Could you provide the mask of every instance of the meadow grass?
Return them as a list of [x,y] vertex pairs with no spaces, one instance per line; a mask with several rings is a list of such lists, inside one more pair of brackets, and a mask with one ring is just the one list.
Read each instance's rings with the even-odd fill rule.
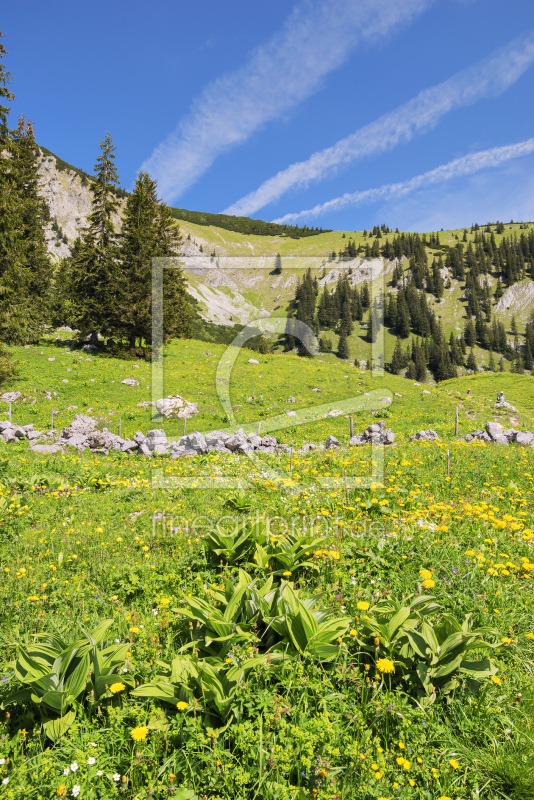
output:
[[[192,459],[136,458],[113,452],[108,456],[71,450],[48,457],[31,453],[25,443],[0,444],[1,684],[1,701],[22,687],[12,665],[40,634],[53,632],[69,641],[108,619],[114,621],[105,641],[128,645],[115,680],[125,688],[92,699],[90,690],[79,695],[76,719],[56,742],[46,736],[44,706],[30,699],[6,705],[0,716],[1,798],[200,798],[212,800],[414,798],[464,800],[531,797],[533,660],[534,656],[532,521],[534,458],[532,449],[454,442],[454,411],[459,406],[461,436],[490,419],[511,422],[492,407],[500,388],[518,409],[515,428],[533,428],[534,396],[531,377],[480,375],[426,387],[389,375],[379,379],[348,365],[279,355],[259,356],[256,366],[241,352],[231,379],[237,422],[251,428],[285,410],[334,401],[378,388],[390,391],[395,399],[382,416],[397,435],[395,446],[385,451],[384,479],[368,489],[345,489],[344,474],[371,474],[370,447],[296,454],[289,456],[261,456],[265,463],[279,463],[291,477],[279,481],[252,467],[248,458],[214,453]],[[184,612],[194,602],[221,603],[221,586],[238,582],[240,567],[261,583],[271,576],[346,623],[333,657],[321,658],[286,641],[286,660],[269,662],[259,627],[234,628],[224,664],[210,657],[221,674],[256,657],[259,665],[235,685],[223,711],[215,712],[213,694],[206,689],[181,696],[186,707],[132,694],[131,685],[146,686],[179,652],[198,663],[204,649],[216,646]],[[120,416],[125,434],[160,426],[170,435],[181,433],[181,422],[151,421],[151,411],[135,405],[150,398],[150,365],[84,355],[51,344],[17,351],[19,376],[10,387],[25,394],[13,407],[13,420],[45,428],[52,404],[58,409],[57,428],[91,407],[112,430]],[[475,665],[490,656],[494,671],[473,684],[459,678],[453,689],[421,698],[414,682],[402,681],[401,655],[382,638],[364,640],[366,621],[384,601],[408,604],[426,594],[438,607],[427,616],[435,626],[449,615],[462,622],[469,613],[491,648],[472,650],[469,657]],[[226,426],[215,388],[215,368],[225,348],[192,341],[173,343],[166,357],[166,393],[177,392],[198,403],[200,413],[189,425],[203,431]],[[267,518],[275,542],[314,531],[324,542],[282,577],[257,559],[214,558],[210,535],[219,526],[226,533],[239,523]],[[347,445],[349,420],[344,416],[282,430],[278,437],[291,444],[323,441],[331,432]],[[162,488],[152,482],[154,468],[170,478],[206,479],[200,491],[171,482]],[[246,495],[216,488],[221,475],[248,479]],[[440,443],[406,442],[410,433],[432,426],[444,440]],[[353,419],[356,433],[380,416],[363,411]],[[380,672],[379,657],[393,660],[394,673]],[[122,377],[137,377],[140,387],[121,386]],[[318,477],[332,480],[330,489],[320,488]],[[53,401],[45,400],[44,391],[57,391]]]

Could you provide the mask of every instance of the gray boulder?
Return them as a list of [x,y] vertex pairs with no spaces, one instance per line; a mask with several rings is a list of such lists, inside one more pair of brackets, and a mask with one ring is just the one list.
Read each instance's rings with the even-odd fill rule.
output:
[[362,445],[366,443],[366,438],[364,434],[361,433],[354,436],[350,439],[349,444],[351,446],[357,446]]
[[240,446],[246,442],[247,438],[245,433],[243,429],[240,429],[228,437],[225,443],[226,448],[233,452],[237,450]]
[[241,453],[244,454],[248,454],[254,451],[254,446],[249,442],[245,440],[245,441],[238,446],[235,452]]
[[341,444],[337,438],[333,436],[329,436],[326,441],[325,444],[325,449],[331,449],[341,447]]
[[224,446],[225,445],[220,444],[219,445],[213,446],[209,446],[208,448],[208,452],[212,452],[213,451],[230,454],[233,452]]
[[139,455],[146,456],[151,456],[152,452],[145,443],[146,442],[143,442],[139,444],[138,451]]
[[32,441],[39,438],[43,435],[42,432],[38,431],[33,431],[33,430],[28,432],[27,437],[28,441]]
[[97,429],[97,421],[92,417],[81,414],[76,414],[70,426],[73,433],[88,434]]
[[277,441],[275,437],[271,435],[267,435],[262,438],[262,446],[265,447],[275,447],[277,443]]
[[35,444],[30,450],[35,453],[48,454],[53,454],[63,449],[58,445],[53,445]]
[[392,430],[388,429],[385,429],[383,433],[383,443],[386,445],[390,445],[394,444],[395,436],[395,435]]
[[504,408],[512,411],[517,412],[517,408],[516,408],[510,404],[504,401],[496,403],[495,404],[494,408]]
[[141,432],[136,432],[133,437],[134,441],[138,444],[140,444],[145,441],[145,435]]
[[285,444],[279,444],[275,447],[275,451],[279,454],[292,452],[292,448],[289,446]]
[[498,436],[502,436],[504,430],[502,425],[498,423],[492,422],[488,422],[485,427],[487,434],[493,439]]
[[438,441],[441,439],[436,432],[431,429],[425,430],[421,430],[410,436],[408,441],[410,442],[414,440],[434,441]]
[[125,439],[120,449],[124,452],[134,451],[137,447],[137,443],[132,439]]
[[181,437],[178,442],[178,445],[186,450],[192,450],[196,453],[206,453],[208,448],[206,440],[200,432],[195,431]]
[[495,444],[502,445],[508,445],[509,441],[507,437],[502,434],[497,434],[492,440]]
[[73,434],[70,438],[66,439],[65,444],[70,447],[74,447],[78,450],[83,450],[87,446],[87,442],[88,436],[81,434]]
[[385,424],[384,421],[379,421],[378,423],[374,423],[368,426],[365,432],[366,433],[368,434],[379,433],[385,428]]
[[230,434],[220,431],[211,431],[205,435],[205,440],[207,448],[215,448],[224,447],[227,440],[230,436]]
[[139,386],[139,382],[135,379],[131,378],[126,378],[121,381],[121,384],[123,384],[131,387],[135,386]]
[[328,418],[337,417],[343,415],[345,412],[341,410],[335,409],[331,409],[325,416]]
[[528,431],[522,431],[518,432],[515,438],[516,443],[522,446],[527,446],[531,445],[534,440],[534,434]]
[[317,449],[316,445],[311,443],[305,443],[299,450],[298,452],[305,454],[309,452],[313,451]]
[[2,440],[6,443],[13,442],[11,441],[16,441],[16,437],[13,429],[11,428],[6,428],[6,429],[2,431],[1,436]]
[[12,423],[6,420],[4,421],[0,421],[0,433],[4,431],[13,427]]
[[262,444],[262,439],[259,435],[252,433],[248,435],[247,440],[252,446],[255,450],[256,449]]
[[1,395],[0,400],[1,400],[7,403],[11,403],[15,402],[18,398],[22,396],[22,392],[18,391],[13,392],[7,392]]
[[89,434],[86,438],[86,442],[88,446],[92,449],[97,449],[101,448],[108,449],[111,445],[112,440],[107,430],[103,430],[101,431],[95,431]]
[[157,445],[167,445],[167,439],[164,430],[160,429],[153,429],[148,431],[144,443],[152,452]]

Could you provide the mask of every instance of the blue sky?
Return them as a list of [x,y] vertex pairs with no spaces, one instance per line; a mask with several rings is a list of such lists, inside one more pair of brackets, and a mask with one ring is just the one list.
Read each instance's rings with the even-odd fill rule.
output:
[[82,4],[52,0],[46,4],[29,0],[3,9],[2,26],[13,90],[12,119],[22,112],[33,120],[39,142],[66,160],[91,173],[101,139],[108,129],[115,139],[121,184],[130,189],[141,167],[157,178],[161,193],[170,204],[197,210],[233,213],[352,231],[384,222],[404,230],[433,230],[499,219],[534,220],[534,4],[526,0],[321,0],[215,3],[93,1]]

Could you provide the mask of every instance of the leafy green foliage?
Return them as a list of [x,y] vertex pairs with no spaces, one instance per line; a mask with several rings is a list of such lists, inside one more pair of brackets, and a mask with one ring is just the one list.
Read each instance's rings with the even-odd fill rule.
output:
[[473,629],[473,614],[468,614],[461,623],[451,614],[442,614],[434,621],[430,616],[441,608],[430,596],[422,595],[416,598],[407,606],[391,598],[381,601],[370,610],[370,616],[361,620],[361,629],[356,639],[363,651],[372,655],[376,664],[381,659],[390,659],[395,665],[392,681],[401,685],[408,693],[412,693],[424,707],[435,701],[438,693],[446,695],[459,688],[462,680],[470,691],[477,692],[481,685],[481,679],[495,675],[499,669],[487,658],[471,660],[467,659],[468,651],[477,651],[497,647],[501,644],[490,644],[481,638],[487,634],[495,636],[499,633],[493,628],[486,626]]
[[116,672],[124,663],[129,644],[102,646],[107,632],[114,620],[105,620],[95,629],[81,638],[68,643],[59,636],[52,634],[36,635],[36,644],[21,649],[13,666],[15,679],[27,687],[9,696],[2,707],[15,703],[31,702],[37,706],[42,716],[44,730],[52,741],[63,735],[79,713],[84,711],[84,704],[90,707],[108,691],[109,685],[119,682],[134,687],[134,681],[131,674]]

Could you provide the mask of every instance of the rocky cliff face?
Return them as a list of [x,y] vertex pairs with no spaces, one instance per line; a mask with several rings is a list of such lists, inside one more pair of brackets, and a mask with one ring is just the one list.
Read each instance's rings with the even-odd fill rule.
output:
[[[54,156],[42,156],[39,171],[41,178],[41,194],[47,201],[50,211],[51,222],[47,227],[46,235],[49,251],[53,259],[57,261],[70,254],[70,247],[87,223],[87,219],[91,209],[91,192],[88,184],[83,182],[81,177],[72,170],[59,170]],[[118,214],[113,222],[120,228],[121,218]],[[126,201],[122,200],[121,208]]]

